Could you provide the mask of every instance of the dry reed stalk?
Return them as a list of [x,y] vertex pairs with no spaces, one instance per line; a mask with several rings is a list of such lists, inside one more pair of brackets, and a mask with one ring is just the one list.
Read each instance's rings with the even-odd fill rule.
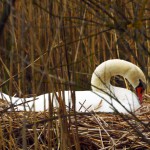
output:
[[[136,130],[139,130],[148,140],[150,137],[149,125],[150,119],[150,102],[145,101],[142,107],[136,112],[136,116],[140,121],[135,120],[135,118],[130,115],[125,116],[126,119],[122,118],[119,114],[105,113],[76,113],[76,120],[74,117],[74,112],[67,112],[63,115],[58,113],[59,109],[53,110],[53,114],[49,117],[49,112],[8,112],[1,115],[1,125],[0,123],[1,131],[1,141],[3,149],[14,149],[12,148],[21,149],[24,147],[26,149],[35,149],[38,143],[38,149],[49,149],[49,143],[52,149],[62,149],[62,144],[61,139],[66,137],[62,137],[61,133],[64,129],[63,124],[71,131],[64,134],[69,133],[68,137],[71,145],[65,146],[65,148],[76,149],[75,142],[76,134],[78,134],[78,141],[81,149],[86,149],[90,150],[95,149],[150,149],[150,144],[144,141],[140,136]],[[144,123],[148,127],[147,130],[142,124]],[[62,123],[62,119],[63,120],[66,119],[66,124]],[[23,141],[27,144],[22,145]],[[25,135],[26,139],[23,139]],[[8,105],[6,103],[5,107]],[[49,122],[51,124],[49,127]],[[36,138],[34,137],[36,133]],[[127,123],[130,122],[130,124]],[[78,128],[78,130],[75,129]]]
[[[115,58],[119,58],[127,60],[139,65],[146,74],[148,74],[150,58],[149,45],[149,7],[150,3],[146,0],[142,1],[134,1],[120,0],[122,1],[108,0],[101,1],[91,0],[75,0],[68,1],[64,0],[58,1],[40,0],[34,1],[29,0],[25,1],[15,1],[15,5],[10,6],[11,11],[0,39],[0,59],[1,70],[0,74],[1,78],[0,82],[2,91],[14,95],[24,96],[32,94],[37,95],[45,93],[69,89],[77,90],[90,89],[90,78],[93,71],[98,64],[108,59]],[[82,117],[82,115],[74,114],[63,120],[61,116],[71,114],[72,112],[66,112],[63,102],[62,105],[62,110],[54,111],[51,105],[48,113],[36,113],[32,112],[28,113],[9,113],[3,114],[0,131],[0,139],[2,144],[0,148],[7,149],[11,148],[16,149],[23,144],[24,148],[33,149],[61,149],[62,141],[65,148],[71,145],[73,149],[81,147],[91,149],[110,149],[120,147],[137,149],[143,147],[142,143],[139,139],[135,140],[137,137],[135,133],[123,119],[110,114],[101,115],[87,116]],[[149,104],[142,106],[139,118],[146,122],[149,122]],[[56,116],[60,116],[49,122],[42,123],[36,126],[26,127],[27,124],[35,124],[44,118],[52,118]],[[7,2],[1,0],[0,5],[0,11],[2,15]],[[12,134],[11,131],[22,128],[22,132],[17,131]],[[69,82],[73,82],[80,86],[73,87]],[[129,132],[123,129],[129,129]],[[134,123],[134,119],[130,121]]]

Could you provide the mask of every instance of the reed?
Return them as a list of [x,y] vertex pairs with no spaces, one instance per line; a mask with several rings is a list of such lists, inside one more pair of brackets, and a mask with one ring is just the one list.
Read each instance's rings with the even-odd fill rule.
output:
[[[0,83],[1,87],[1,91],[10,95],[16,95],[22,97],[29,97],[51,92],[68,90],[72,91],[72,103],[75,103],[74,90],[90,90],[90,85],[91,75],[97,65],[106,60],[114,58],[118,58],[128,60],[140,66],[144,72],[148,80],[147,93],[145,104],[137,117],[141,120],[138,122],[133,118],[123,118],[119,115],[107,114],[92,114],[88,115],[78,114],[73,108],[67,111],[63,99],[63,95],[58,95],[58,101],[61,107],[55,110],[51,103],[48,112],[43,112],[39,113],[35,112],[3,112],[3,105],[1,104],[2,110],[0,128],[0,149],[63,149],[106,149],[125,148],[138,149],[143,148],[148,149],[150,143],[145,139],[149,139],[149,134],[150,130],[147,129],[141,124],[149,122],[149,96],[150,88],[149,84],[150,74],[150,44],[149,40],[150,30],[149,10],[150,2],[146,0],[129,1],[125,0],[115,1],[117,0],[69,0],[71,1],[63,0],[58,1],[46,0],[42,1],[38,0],[28,0],[24,1],[9,0],[0,2],[0,64],[1,70],[0,74],[1,78]],[[127,85],[121,78],[121,85]],[[115,78],[114,77],[113,83],[117,84]]]

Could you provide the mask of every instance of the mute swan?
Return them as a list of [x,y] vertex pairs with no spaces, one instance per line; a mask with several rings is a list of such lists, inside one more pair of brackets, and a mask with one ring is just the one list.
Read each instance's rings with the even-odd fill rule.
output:
[[[145,86],[146,80],[144,75],[140,68],[139,68],[135,65],[129,62],[123,60],[117,59],[112,59],[114,60],[109,60],[104,62],[97,67],[94,72],[91,79],[92,91],[75,91],[76,106],[76,110],[78,111],[82,111],[83,112],[87,110],[89,111],[102,112],[115,112],[114,107],[118,111],[122,113],[128,113],[128,111],[132,111],[133,112],[140,107],[140,103],[142,103],[142,96],[144,89],[145,91]],[[0,98],[6,100],[11,103],[15,106],[16,105],[15,109],[23,111],[23,110],[30,111],[30,110],[41,111],[48,109],[49,105],[49,100],[53,101],[53,105],[54,107],[58,107],[59,105],[56,97],[61,93],[56,92],[55,94],[51,93],[42,95],[36,97],[26,98],[11,97],[7,95],[2,93],[0,94]],[[115,75],[120,75],[128,79],[128,80],[131,84],[136,90],[137,94],[137,96],[132,92],[126,89],[118,87],[112,86],[110,83],[110,78]],[[65,104],[70,107],[71,101],[71,96],[70,91],[64,91],[64,93],[62,91],[61,94],[62,95],[64,94]],[[33,107],[33,100],[34,102],[34,110]],[[27,103],[23,104],[21,104],[25,102]]]

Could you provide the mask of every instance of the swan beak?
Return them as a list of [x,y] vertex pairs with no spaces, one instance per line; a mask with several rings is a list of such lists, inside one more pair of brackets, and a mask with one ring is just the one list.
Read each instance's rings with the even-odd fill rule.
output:
[[143,100],[143,94],[144,90],[143,87],[140,86],[136,88],[136,93],[139,99],[140,104],[142,104]]

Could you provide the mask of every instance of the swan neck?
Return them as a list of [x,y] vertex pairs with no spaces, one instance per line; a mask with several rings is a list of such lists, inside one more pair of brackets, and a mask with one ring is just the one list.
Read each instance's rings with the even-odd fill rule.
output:
[[142,71],[135,65],[129,62],[123,60],[117,59],[112,59],[114,60],[109,60],[105,62],[104,62],[98,66],[95,70],[92,75],[91,82],[93,92],[94,91],[99,91],[101,89],[106,91],[108,88],[109,87],[113,87],[110,83],[111,77],[114,76],[119,75],[125,77],[130,83],[134,88],[139,84],[139,78],[143,80],[141,81],[145,81],[145,77]]

